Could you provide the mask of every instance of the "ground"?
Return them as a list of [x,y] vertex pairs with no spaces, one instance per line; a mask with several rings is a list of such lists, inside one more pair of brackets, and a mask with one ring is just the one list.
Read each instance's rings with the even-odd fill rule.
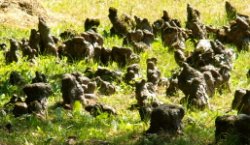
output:
[[[43,119],[30,115],[18,118],[14,118],[11,114],[7,114],[0,113],[0,144],[62,144],[70,139],[80,144],[95,144],[104,141],[119,145],[138,144],[143,144],[147,145],[158,144],[201,145],[213,143],[215,126],[214,125],[215,118],[220,115],[237,113],[230,109],[233,96],[235,90],[241,88],[250,88],[250,84],[246,77],[246,74],[250,67],[249,60],[250,52],[242,52],[238,53],[238,58],[234,61],[234,65],[230,82],[231,91],[225,90],[221,95],[218,91],[211,100],[211,110],[207,109],[203,111],[195,111],[185,109],[186,114],[183,120],[184,128],[184,134],[169,142],[163,139],[165,137],[153,136],[147,139],[143,134],[148,128],[148,122],[141,122],[137,111],[130,111],[127,109],[131,104],[135,103],[134,92],[133,88],[124,84],[119,84],[118,93],[111,96],[101,96],[101,101],[112,106],[118,110],[118,116],[114,117],[109,117],[105,114],[95,118],[91,116],[86,112],[82,110],[81,105],[76,103],[74,111],[68,111],[61,108],[53,108],[55,103],[62,101],[60,90],[60,79],[57,75],[77,71],[82,71],[89,66],[97,69],[97,63],[81,61],[69,65],[65,59],[59,61],[53,57],[39,57],[36,64],[31,64],[24,59],[9,65],[5,65],[2,50],[0,53],[0,108],[15,93],[22,89],[8,85],[7,81],[10,71],[15,70],[20,71],[27,81],[32,79],[36,70],[46,73],[52,86],[54,93],[49,99],[48,115]],[[152,22],[162,16],[162,10],[167,10],[172,17],[181,20],[184,27],[186,16],[186,5],[189,3],[200,11],[202,20],[206,24],[210,24],[216,26],[222,26],[229,23],[226,17],[223,0],[213,0],[209,1],[203,0],[144,0],[94,0],[90,1],[86,0],[45,0],[41,1],[37,0],[0,0],[0,42],[8,42],[8,38],[28,38],[30,29],[33,28],[37,29],[38,16],[44,17],[52,29],[52,34],[57,36],[63,31],[70,28],[82,33],[84,20],[88,18],[101,18],[101,25],[98,29],[99,33],[104,34],[104,30],[108,31],[111,25],[108,19],[108,8],[111,6],[118,8],[119,14],[126,13],[130,15],[137,15],[141,17],[147,17]],[[140,63],[142,70],[145,76],[146,58],[151,57],[157,57],[159,61],[158,66],[164,77],[170,77],[172,70],[178,68],[175,62],[172,54],[167,51],[168,48],[163,47],[158,37],[149,51],[140,55],[142,59]],[[248,0],[230,0],[240,13],[250,15],[250,4]],[[165,94],[165,88],[160,88],[158,96],[164,103],[178,104],[183,95],[180,91],[175,97],[167,98]],[[105,39],[105,47],[110,47],[122,44],[122,40],[114,37]],[[187,49],[191,51],[194,47],[191,41],[186,41]],[[118,67],[114,64],[110,64],[109,69],[118,70]],[[9,122],[12,126],[12,131],[5,128]],[[232,48],[236,51],[236,47],[232,45],[226,45]],[[125,72],[125,69],[120,70]]]

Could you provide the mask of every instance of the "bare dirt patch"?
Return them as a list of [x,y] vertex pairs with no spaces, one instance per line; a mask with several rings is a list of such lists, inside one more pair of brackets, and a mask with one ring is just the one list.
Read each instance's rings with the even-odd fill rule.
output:
[[24,28],[35,26],[38,24],[38,17],[42,17],[51,25],[55,25],[59,22],[68,18],[69,16],[62,14],[55,13],[50,10],[45,8],[39,0],[0,0],[0,24],[17,27]]
[[46,19],[48,19],[48,15],[46,9],[36,0],[0,0],[0,22],[1,24],[14,25],[12,26],[26,27],[31,26],[37,23],[38,21],[38,17],[42,17]]

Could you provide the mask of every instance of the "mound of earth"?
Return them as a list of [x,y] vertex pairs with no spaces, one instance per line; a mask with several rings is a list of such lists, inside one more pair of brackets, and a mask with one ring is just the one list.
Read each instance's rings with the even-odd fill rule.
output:
[[44,19],[50,24],[55,24],[61,21],[66,18],[66,19],[70,17],[62,14],[55,13],[48,9],[47,9],[43,6],[41,1],[37,0],[0,0],[0,24],[1,24],[18,27],[25,28],[32,26],[36,26],[38,23],[38,17],[42,17]]
[[38,21],[38,17],[42,17],[46,19],[48,19],[48,15],[46,9],[42,6],[40,2],[36,0],[0,0],[0,23],[3,24],[7,24],[17,26],[24,27],[36,24]]

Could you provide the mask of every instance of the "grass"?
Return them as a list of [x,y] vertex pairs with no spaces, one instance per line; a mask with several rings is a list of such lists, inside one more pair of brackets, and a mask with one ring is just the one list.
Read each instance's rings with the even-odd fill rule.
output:
[[[186,114],[183,120],[184,128],[184,134],[171,141],[165,140],[165,138],[157,136],[146,137],[142,135],[149,128],[149,122],[141,122],[137,111],[130,111],[127,109],[131,104],[135,103],[134,92],[133,88],[124,84],[119,85],[118,92],[111,96],[101,96],[100,100],[105,103],[110,105],[117,109],[118,116],[109,117],[105,114],[101,115],[96,118],[92,117],[86,112],[82,110],[81,105],[76,104],[74,111],[68,111],[61,108],[53,108],[54,104],[62,100],[60,89],[60,77],[57,75],[78,71],[83,72],[85,68],[89,66],[97,68],[97,63],[81,61],[70,64],[67,63],[65,59],[58,61],[55,57],[41,56],[39,57],[36,64],[30,64],[23,58],[17,63],[13,63],[5,66],[3,52],[0,52],[0,107],[15,93],[21,94],[21,88],[10,86],[8,82],[9,75],[12,70],[16,70],[21,72],[27,82],[30,82],[34,76],[36,69],[46,74],[53,89],[53,94],[49,99],[49,106],[47,116],[43,119],[31,115],[15,118],[10,114],[5,114],[0,112],[0,144],[24,144],[28,145],[39,144],[64,144],[68,137],[75,136],[78,144],[90,144],[94,140],[104,140],[116,145],[154,145],[166,144],[177,145],[201,145],[213,143],[215,126],[214,121],[217,116],[226,114],[230,107],[233,98],[233,94],[236,89],[243,88],[250,88],[250,84],[246,77],[246,73],[250,67],[249,61],[250,53],[246,52],[238,53],[238,58],[234,61],[234,65],[230,82],[231,86],[231,92],[226,91],[222,94],[217,93],[211,100],[212,109],[201,111],[191,111],[186,109]],[[119,14],[124,13],[146,17],[152,22],[161,16],[162,10],[167,10],[173,18],[177,18],[181,20],[184,27],[186,18],[186,4],[190,3],[201,12],[202,21],[207,24],[221,26],[228,23],[224,13],[224,0],[212,0],[208,1],[204,0],[133,0],[92,0],[94,1],[80,0],[69,1],[67,0],[44,0],[43,5],[50,10],[70,17],[70,19],[66,19],[57,24],[52,26],[52,34],[58,36],[59,33],[69,28],[74,29],[80,32],[83,31],[83,22],[87,17],[94,18],[100,18],[102,23],[98,30],[101,34],[110,28],[110,23],[107,16],[109,7],[112,6],[118,8]],[[179,67],[174,62],[173,54],[168,52],[168,48],[163,47],[160,40],[158,38],[152,45],[152,49],[142,54],[140,63],[141,71],[145,78],[146,70],[146,59],[149,57],[157,57],[159,62],[158,67],[166,78],[171,76],[171,71]],[[19,39],[24,37],[28,38],[30,28],[22,28],[0,25],[0,42],[6,42],[13,37]],[[181,93],[169,98],[165,97],[165,88],[160,88],[158,96],[163,102],[168,103],[178,104],[180,99],[184,95]],[[249,2],[246,0],[229,0],[235,5],[239,12],[249,14]],[[122,40],[115,38],[105,38],[105,47],[110,47],[122,44]],[[9,123],[14,127],[11,133],[4,126]],[[193,44],[186,41],[187,49],[191,51],[193,48]],[[108,67],[114,70],[118,70],[118,68],[114,63]],[[228,113],[231,114],[236,114],[235,110]],[[232,47],[236,50],[235,46],[227,46]],[[125,68],[120,71],[125,71]]]

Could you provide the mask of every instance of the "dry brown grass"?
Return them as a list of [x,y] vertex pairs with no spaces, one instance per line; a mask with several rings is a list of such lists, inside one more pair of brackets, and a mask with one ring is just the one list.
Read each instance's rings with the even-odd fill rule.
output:
[[[72,1],[68,0],[46,0],[42,1],[32,0],[4,0],[0,2],[0,20],[1,24],[18,27],[24,28],[31,27],[35,27],[38,21],[38,16],[46,17],[50,25],[55,27],[59,25],[63,27],[71,27],[74,25],[76,25],[72,27],[81,27],[83,22],[86,18],[98,18],[102,20],[102,25],[105,26],[109,25],[108,12],[108,7],[115,7],[119,10],[119,14],[125,13],[131,15],[131,16],[136,15],[142,17],[148,18],[151,22],[159,18],[162,14],[162,10],[167,10],[172,17],[182,20],[183,25],[186,19],[186,7],[187,3],[189,3],[200,11],[202,15],[202,19],[204,23],[216,25],[225,24],[225,12],[224,8],[225,0],[156,0],[91,0],[93,1],[85,0],[76,0]],[[248,0],[229,0],[237,9],[241,13],[245,14],[250,15],[250,4]]]
[[[164,0],[91,0],[93,1],[85,0],[73,0],[75,1],[63,0],[60,1],[56,0],[45,0],[44,5],[53,11],[58,13],[70,15],[72,20],[78,20],[80,25],[87,17],[94,18],[100,18],[105,25],[109,24],[108,15],[108,9],[110,6],[118,8],[120,14],[125,13],[131,15],[135,15],[147,18],[151,21],[153,21],[158,18],[162,15],[162,10],[167,10],[172,17],[181,19],[183,23],[186,19],[186,7],[187,3],[189,3],[196,8],[201,12],[203,21],[209,24],[215,24],[223,22],[225,14],[224,5],[226,0]],[[237,9],[239,12],[250,15],[250,4],[248,0],[241,0],[243,1],[235,0],[229,0]],[[65,24],[66,23],[70,22],[70,18],[69,20],[65,20]]]

